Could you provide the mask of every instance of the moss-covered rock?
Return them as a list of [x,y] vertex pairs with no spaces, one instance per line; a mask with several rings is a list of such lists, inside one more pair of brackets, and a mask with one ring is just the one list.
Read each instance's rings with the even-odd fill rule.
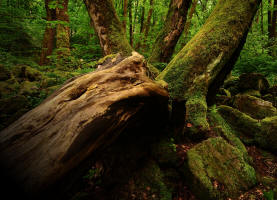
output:
[[271,102],[265,101],[259,98],[248,95],[236,95],[234,99],[234,104],[233,102],[234,107],[250,116],[255,119],[262,119],[266,117],[268,117],[277,116],[277,109],[273,106]]
[[11,79],[4,81],[0,81],[0,97],[2,98],[6,98],[4,97],[10,96],[16,93],[18,90],[20,86],[16,79],[13,76]]
[[130,195],[133,199],[137,200],[144,199],[163,200],[167,200],[172,199],[172,192],[167,186],[164,180],[164,175],[162,171],[156,162],[155,162],[151,160],[146,162],[142,169],[141,169],[137,172],[136,172],[129,182],[128,189],[127,189],[129,194],[127,196],[129,197],[122,197],[119,199],[130,199]]
[[22,95],[29,96],[33,96],[39,93],[38,83],[37,82],[23,81],[25,82],[21,83],[21,87],[19,93]]
[[174,139],[164,138],[166,139],[163,139],[159,142],[153,145],[152,148],[152,154],[155,159],[159,164],[160,165],[164,165],[168,166],[177,167],[179,163],[179,158],[177,155],[176,149],[176,145],[174,143]]
[[244,73],[238,78],[240,79],[239,84],[240,89],[244,91],[251,90],[257,90],[263,93],[267,91],[268,90],[270,85],[269,84],[268,80],[264,77],[264,75],[257,73]]
[[4,66],[0,64],[0,81],[5,81],[11,78],[11,74],[9,70],[4,67]]
[[0,99],[0,110],[1,114],[12,114],[17,112],[19,110],[28,107],[28,99],[25,97],[21,95],[17,95],[9,98]]
[[256,184],[256,179],[255,170],[248,164],[244,158],[243,153],[236,148],[229,144],[222,138],[218,137],[219,138],[211,138],[195,146],[187,152],[187,162],[184,169],[185,176],[188,178],[188,183],[195,195],[196,195],[201,199],[221,199],[234,198],[238,197],[241,191],[245,191],[252,187]]
[[226,89],[227,89],[231,87],[237,87],[238,89],[239,81],[239,77],[233,76],[230,77],[224,81],[224,85],[222,86]]
[[264,118],[263,120],[257,120],[252,118],[244,113],[243,113],[236,109],[226,106],[219,106],[218,112],[235,131],[236,135],[243,141],[246,143],[256,144],[262,148],[275,152],[277,151],[277,116]]
[[247,95],[248,95],[260,98],[262,96],[260,91],[258,90],[247,90],[243,92],[242,93],[242,94]]
[[12,72],[16,78],[22,79],[24,80],[28,80],[32,82],[35,81],[39,81],[43,79],[43,74],[38,70],[29,66],[25,65],[17,65],[12,68]]
[[231,94],[231,96],[233,96],[239,93],[240,92],[239,83],[239,77],[232,76],[226,80],[225,81],[223,87],[223,88],[228,90]]
[[211,130],[218,136],[220,136],[225,139],[228,143],[239,149],[244,155],[244,157],[247,161],[249,158],[249,157],[246,149],[244,145],[241,141],[236,135],[235,131],[232,128],[224,119],[218,112],[217,108],[214,107],[209,110],[208,116],[209,122],[211,126]]

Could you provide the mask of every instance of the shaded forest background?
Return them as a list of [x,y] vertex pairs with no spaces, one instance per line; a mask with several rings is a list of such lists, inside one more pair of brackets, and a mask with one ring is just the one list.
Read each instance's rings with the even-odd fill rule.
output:
[[[91,70],[96,61],[103,56],[102,51],[97,36],[94,31],[84,3],[80,1],[73,0],[69,1],[63,1],[61,5],[56,1],[31,1],[10,0],[6,1],[1,1],[0,13],[1,17],[0,25],[0,38],[1,42],[0,47],[0,62],[6,67],[12,67],[18,64],[25,64],[46,72],[51,76],[51,70],[57,67],[59,54],[63,53],[68,54],[67,58],[63,60],[63,66],[61,70],[70,71],[86,72]],[[233,71],[234,76],[246,72],[262,72],[272,83],[276,82],[275,77],[277,72],[276,63],[276,44],[273,39],[276,38],[276,10],[275,13],[273,7],[274,2],[264,0],[256,16],[243,50]],[[133,48],[147,58],[150,56],[154,42],[159,32],[164,24],[169,4],[169,1],[163,0],[132,0],[128,1],[118,0],[114,0],[114,4],[117,12],[122,22],[126,24],[126,34]],[[183,32],[176,46],[173,56],[196,34],[211,12],[216,4],[216,0],[202,0],[200,1],[193,1],[189,12],[187,21]],[[54,30],[54,40],[52,46],[47,49],[45,35],[48,27]],[[66,19],[58,16],[52,18],[46,13],[56,9],[64,10],[67,15]],[[68,32],[60,33],[58,26],[68,27]],[[154,65],[161,70],[167,64],[159,63]],[[66,34],[61,37],[58,34]],[[66,36],[69,40],[65,41]]]

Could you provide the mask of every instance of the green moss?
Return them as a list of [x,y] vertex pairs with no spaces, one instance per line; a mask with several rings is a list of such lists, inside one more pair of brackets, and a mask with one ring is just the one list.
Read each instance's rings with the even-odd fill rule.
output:
[[256,97],[261,97],[261,95],[260,91],[256,90],[248,90],[244,92],[241,94],[253,96]]
[[236,95],[234,99],[234,104],[233,102],[234,107],[243,112],[255,119],[262,119],[266,117],[277,116],[277,109],[271,104],[273,103],[268,102],[256,97],[248,95]]
[[203,80],[207,81],[206,88],[219,76],[222,69],[228,60],[230,59],[240,43],[242,37],[247,31],[258,5],[258,2],[253,3],[248,1],[244,1],[239,4],[234,0],[228,1],[220,0],[205,24],[201,29],[174,58],[168,65],[166,69],[156,78],[165,80],[169,85],[170,97],[182,100],[186,100],[186,95],[192,86],[193,88],[196,83],[195,78],[199,76],[204,76]]
[[36,82],[25,81],[19,85],[21,86],[20,89],[20,94],[27,96],[31,96],[35,95],[39,93],[38,83]]
[[191,124],[192,125],[189,129],[192,134],[194,135],[199,133],[200,132],[202,133],[208,131],[209,129],[209,125],[206,118],[207,116],[207,108],[206,97],[199,92],[199,93],[191,96],[186,103],[186,122]]
[[216,108],[215,109],[211,109],[208,114],[209,122],[212,129],[217,135],[223,137],[226,141],[227,139],[228,143],[239,149],[243,154],[245,159],[249,161],[249,157],[246,149],[244,145],[241,141],[236,135],[236,133],[231,127],[222,117],[218,112]]
[[[167,200],[172,199],[172,191],[169,190],[164,181],[164,177],[163,173],[158,165],[153,161],[148,161],[140,171],[136,173],[134,177],[133,176],[134,184],[134,185],[130,187],[134,190],[129,192],[131,192],[137,194],[137,199],[144,198],[144,194],[145,194],[150,197],[155,200]],[[152,195],[155,195],[154,199]]]
[[188,151],[187,155],[188,157],[187,164],[185,168],[188,172],[185,171],[185,175],[188,179],[192,190],[200,199],[224,199],[237,197],[241,192],[249,189],[256,184],[256,179],[255,170],[246,162],[242,153],[236,148],[229,144],[222,138],[218,137],[219,138],[211,138],[197,145]]
[[176,146],[173,141],[172,141],[168,138],[164,138],[166,139],[163,139],[159,142],[153,145],[152,148],[152,154],[155,159],[161,165],[165,165],[170,166],[177,167],[178,165],[179,158],[176,152]]
[[160,72],[156,67],[149,63],[147,63],[147,66],[149,70],[153,76],[154,79],[158,76]]
[[118,56],[118,54],[110,54],[98,60],[96,64],[98,65],[102,65],[102,64],[107,62]]
[[236,135],[245,142],[249,142],[249,138],[256,144],[265,149],[272,150],[270,151],[276,152],[277,150],[277,116],[272,117],[268,117],[260,121],[252,118],[236,109],[226,106],[219,106],[218,112],[235,131]]

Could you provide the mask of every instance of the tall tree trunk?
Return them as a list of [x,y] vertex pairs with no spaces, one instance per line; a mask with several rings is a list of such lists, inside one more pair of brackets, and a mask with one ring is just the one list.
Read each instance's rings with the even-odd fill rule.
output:
[[174,51],[174,49],[184,29],[187,17],[187,13],[189,9],[191,2],[191,0],[171,0],[165,23],[163,28],[159,34],[155,42],[151,56],[149,60],[150,63],[161,62],[169,62]]
[[123,17],[124,17],[123,22],[123,26],[125,33],[126,31],[127,20],[128,6],[128,0],[122,0],[124,1],[123,6]]
[[272,45],[272,56],[277,57],[277,32],[276,27],[277,29],[276,25],[277,27],[277,0],[274,0],[274,9],[272,17],[272,35],[271,33],[273,42]]
[[132,48],[129,43],[126,37],[122,24],[119,19],[117,15],[113,4],[113,0],[83,0],[87,8],[89,15],[93,22],[94,29],[98,36],[104,55],[108,55],[114,53],[120,53],[128,55],[132,53]]
[[141,21],[140,26],[140,33],[143,33],[144,29],[144,25],[145,11],[145,4],[146,0],[143,0],[142,10],[141,15],[141,19],[140,23]]
[[133,46],[133,21],[132,17],[133,19],[132,12],[132,0],[129,0],[129,4],[128,8],[129,12],[129,35],[130,45]]
[[261,2],[261,31],[263,35],[264,33],[264,22],[263,9],[263,2]]
[[277,22],[277,0],[274,0],[274,9],[272,17],[272,35],[275,40],[277,37],[277,32],[276,28]]
[[46,65],[49,63],[49,59],[46,57],[52,55],[53,50],[55,46],[55,42],[56,28],[50,23],[56,20],[56,13],[55,9],[50,9],[49,7],[49,3],[53,0],[45,0],[45,7],[47,16],[46,17],[47,22],[46,25],[43,41],[42,48],[41,57],[40,55],[40,60],[39,64],[42,65]]
[[64,65],[66,65],[68,61],[68,57],[70,56],[70,31],[69,24],[68,5],[68,1],[70,0],[59,0],[58,2],[58,6],[56,9],[56,14],[58,22],[56,32],[56,42],[58,58],[58,63],[57,67],[60,68],[64,68]]
[[[246,0],[239,3],[235,0],[219,0],[215,8],[203,27],[179,53],[174,58],[165,69],[157,78],[157,80],[166,81],[169,85],[170,96],[177,102],[182,102],[182,104],[178,104],[181,110],[180,113],[186,113],[185,120],[192,135],[202,136],[201,133],[209,131],[209,125],[206,119],[207,108],[207,104],[212,104],[219,87],[222,85],[226,77],[231,71],[245,42],[250,27],[261,0]],[[181,124],[175,124],[176,128],[185,127]]]
[[187,36],[190,29],[191,25],[192,18],[196,10],[196,8],[198,1],[196,0],[194,0],[191,7],[188,15],[188,20],[187,18],[186,24],[184,29],[183,34],[185,37]]
[[144,40],[143,42],[145,47],[146,45],[146,43],[150,28],[151,20],[153,12],[154,2],[154,0],[150,0],[150,8],[148,13],[147,20],[145,25],[144,36]]
[[143,34],[145,30],[145,24],[146,26],[145,21],[145,6],[146,0],[143,0],[142,11],[141,16],[140,31],[139,40],[136,46],[136,49],[139,50],[141,46],[141,41],[143,38]]
[[272,6],[272,1],[270,0],[268,0],[268,7],[269,5],[268,14],[268,38],[271,39],[272,37],[272,10],[271,12]]

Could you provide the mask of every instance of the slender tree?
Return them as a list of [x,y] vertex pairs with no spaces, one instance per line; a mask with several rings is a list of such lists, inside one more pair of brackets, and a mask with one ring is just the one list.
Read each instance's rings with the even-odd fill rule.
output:
[[90,17],[93,23],[93,25],[99,39],[104,55],[107,55],[120,52],[124,54],[129,54],[132,52],[132,48],[129,43],[125,35],[122,23],[120,21],[117,15],[113,4],[113,0],[83,0],[86,6]]
[[184,29],[187,17],[187,13],[189,9],[191,2],[191,0],[171,0],[170,5],[166,19],[165,24],[163,28],[160,32],[155,42],[151,56],[149,60],[150,63],[161,62],[169,62],[174,51],[174,49]]
[[145,25],[144,34],[144,47],[146,43],[146,42],[149,32],[151,23],[151,19],[153,14],[154,6],[154,0],[150,0],[150,8],[148,13],[147,20]]
[[129,0],[128,11],[129,9],[129,37],[130,45],[133,46],[133,23],[132,8],[132,2],[133,4],[132,0]]
[[58,57],[58,67],[63,67],[63,66],[66,62],[67,59],[70,54],[70,31],[69,24],[68,5],[68,0],[59,0],[58,3],[58,5],[56,9],[56,14],[58,22],[56,32],[56,42]]
[[49,2],[50,4],[52,0],[45,0],[46,18],[47,21],[45,31],[42,46],[42,48],[39,65],[45,65],[49,63],[49,59],[47,57],[51,55],[55,46],[55,42],[56,28],[51,22],[55,21],[57,20],[56,15],[56,10],[49,7]]
[[128,0],[122,0],[124,1],[123,4],[123,17],[124,17],[123,21],[123,25],[125,32],[126,30],[127,19],[128,7]]

